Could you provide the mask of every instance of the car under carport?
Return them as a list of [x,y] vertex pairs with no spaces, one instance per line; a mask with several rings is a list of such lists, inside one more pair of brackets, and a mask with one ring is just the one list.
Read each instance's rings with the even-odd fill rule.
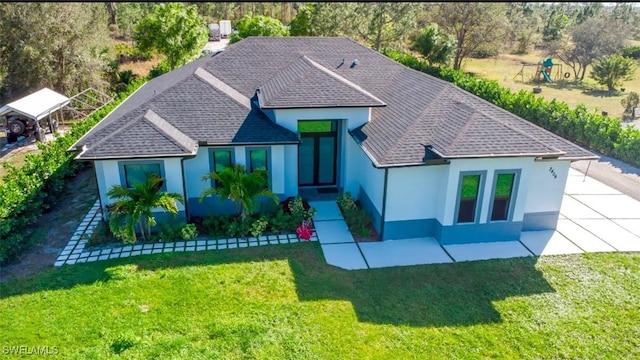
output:
[[57,111],[68,105],[71,99],[48,88],[44,88],[29,95],[3,106],[0,110],[0,122],[4,127],[6,134],[8,143],[16,142],[20,136],[28,137],[34,135],[37,141],[43,141],[47,127],[53,134],[57,129],[57,120],[52,116]]

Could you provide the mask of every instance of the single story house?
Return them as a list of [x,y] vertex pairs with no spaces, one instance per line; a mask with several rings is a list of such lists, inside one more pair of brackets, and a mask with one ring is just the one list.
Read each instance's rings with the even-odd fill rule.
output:
[[555,229],[571,160],[598,159],[594,154],[562,138],[461,89],[452,84],[404,66],[346,37],[251,37],[229,46],[223,51],[198,59],[145,84],[71,147],[80,161],[93,161],[103,210],[110,200],[105,193],[114,185],[128,186],[150,172],[164,176],[166,190],[183,194],[187,204],[179,209],[183,218],[232,209],[212,196],[201,203],[198,196],[213,183],[202,181],[203,175],[231,164],[244,164],[249,170],[267,168],[270,178],[270,189],[283,199],[308,188],[335,188],[339,192],[350,192],[363,204],[383,240],[434,236],[441,244],[517,240],[523,230]]

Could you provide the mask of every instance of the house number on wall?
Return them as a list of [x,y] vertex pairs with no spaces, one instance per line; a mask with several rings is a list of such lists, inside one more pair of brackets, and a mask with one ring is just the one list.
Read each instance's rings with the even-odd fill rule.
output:
[[554,167],[549,167],[549,171],[552,175],[555,178],[553,179],[557,178],[557,174],[556,174],[554,169],[552,168]]

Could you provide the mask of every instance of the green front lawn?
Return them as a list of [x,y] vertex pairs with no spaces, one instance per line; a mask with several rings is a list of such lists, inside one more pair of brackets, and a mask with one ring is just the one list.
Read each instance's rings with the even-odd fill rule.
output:
[[28,280],[0,284],[0,336],[3,346],[56,346],[62,358],[192,359],[243,358],[278,359],[430,359],[603,358],[618,359],[640,357],[640,254],[606,254],[516,259],[352,271],[341,270],[325,264],[318,242],[207,252],[156,255],[69,266],[44,272]]

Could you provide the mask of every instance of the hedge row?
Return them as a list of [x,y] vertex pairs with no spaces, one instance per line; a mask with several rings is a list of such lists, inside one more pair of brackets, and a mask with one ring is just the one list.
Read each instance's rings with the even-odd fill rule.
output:
[[574,109],[570,109],[566,103],[554,100],[548,101],[524,90],[514,93],[509,89],[503,88],[495,81],[480,79],[451,68],[443,68],[433,67],[409,54],[397,51],[384,50],[383,54],[396,61],[406,66],[452,83],[459,87],[495,104],[500,107],[573,142],[585,147],[636,166],[640,166],[640,130],[627,126],[623,127],[620,121],[597,113],[590,113],[584,105],[580,104]]
[[129,95],[143,84],[145,80],[139,80],[129,85],[127,89],[118,95],[116,99],[84,120],[73,124],[70,130],[63,135],[50,142],[37,144],[42,153],[27,155],[23,166],[18,169],[6,163],[2,164],[8,171],[0,185],[0,264],[16,258],[19,254],[33,244],[34,238],[30,235],[29,228],[38,222],[40,216],[59,200],[59,195],[65,187],[66,180],[75,175],[85,164],[72,159],[78,154],[71,152],[66,152],[68,148],[103,118]]

